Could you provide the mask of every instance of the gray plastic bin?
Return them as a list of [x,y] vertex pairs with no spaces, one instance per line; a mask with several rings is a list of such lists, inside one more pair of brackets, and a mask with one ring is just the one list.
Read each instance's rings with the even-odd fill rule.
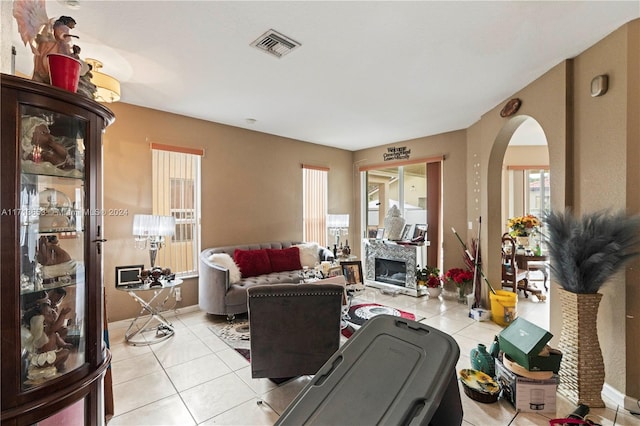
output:
[[379,315],[367,321],[321,368],[281,415],[275,425],[458,425],[462,423],[463,414],[455,367],[459,357],[459,347],[452,337],[427,325],[402,318],[386,315]]

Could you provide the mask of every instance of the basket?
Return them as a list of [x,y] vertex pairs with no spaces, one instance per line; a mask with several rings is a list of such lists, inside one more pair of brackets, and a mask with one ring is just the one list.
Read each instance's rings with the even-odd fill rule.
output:
[[463,386],[464,391],[467,396],[476,401],[483,403],[492,403],[498,400],[500,388],[498,384],[488,375],[480,371],[472,369],[464,369],[460,371],[460,380]]

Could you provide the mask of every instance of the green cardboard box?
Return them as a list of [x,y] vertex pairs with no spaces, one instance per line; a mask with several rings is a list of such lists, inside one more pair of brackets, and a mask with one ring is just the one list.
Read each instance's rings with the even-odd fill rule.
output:
[[498,336],[500,349],[513,360],[523,367],[531,371],[551,371],[558,373],[562,357],[562,354],[556,351],[556,353],[552,352],[547,356],[539,356],[540,353],[553,336],[551,333],[522,318],[518,317],[507,327],[500,332]]

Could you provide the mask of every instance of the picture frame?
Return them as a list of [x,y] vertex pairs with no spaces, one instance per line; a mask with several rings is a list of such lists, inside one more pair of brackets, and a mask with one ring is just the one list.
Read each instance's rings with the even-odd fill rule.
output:
[[367,230],[367,234],[369,239],[375,239],[377,234],[377,231],[378,227],[376,226],[368,226]]
[[406,241],[411,240],[413,237],[415,226],[414,224],[405,224],[402,235],[401,236],[401,240]]
[[378,228],[376,234],[376,239],[379,240],[383,239],[384,235],[385,228]]
[[362,261],[347,261],[340,264],[347,285],[358,284],[364,284],[364,279],[362,269]]
[[418,238],[419,237],[423,237],[423,239],[426,239],[426,236],[428,228],[428,224],[416,224],[414,228],[413,236],[412,239]]
[[327,277],[330,278],[342,275],[342,268],[339,266],[332,266],[334,267],[330,267],[327,274]]
[[126,266],[115,266],[115,278],[116,288],[126,288],[140,286],[144,283],[140,277],[139,277],[145,265],[130,265]]

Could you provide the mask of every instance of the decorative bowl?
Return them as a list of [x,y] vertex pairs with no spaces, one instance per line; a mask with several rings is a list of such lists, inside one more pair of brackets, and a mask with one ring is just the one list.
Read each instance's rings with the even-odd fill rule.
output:
[[497,401],[500,390],[498,383],[492,378],[486,374],[480,371],[472,369],[462,369],[459,373],[465,394],[474,400],[484,403],[492,403]]

